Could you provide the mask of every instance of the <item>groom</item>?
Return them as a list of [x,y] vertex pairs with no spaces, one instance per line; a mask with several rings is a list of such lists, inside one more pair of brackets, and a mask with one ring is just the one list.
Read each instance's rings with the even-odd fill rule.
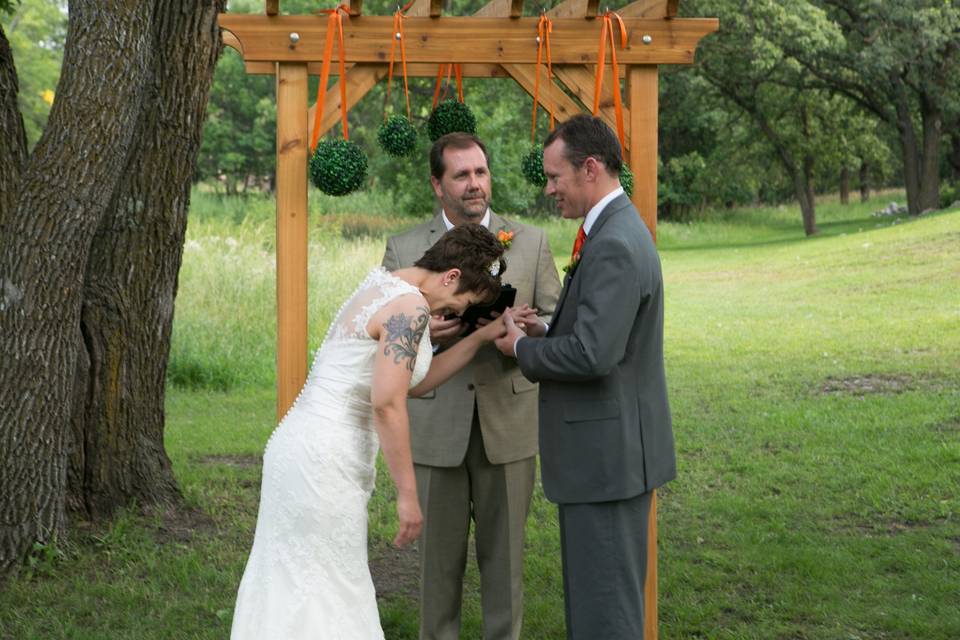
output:
[[508,319],[508,335],[496,342],[503,354],[515,356],[525,377],[540,383],[539,434],[543,488],[548,499],[559,504],[567,635],[572,640],[634,640],[643,638],[643,597],[646,572],[647,527],[652,490],[675,477],[675,454],[663,364],[663,286],[659,260],[650,234],[618,182],[622,163],[621,148],[613,132],[598,117],[576,116],[558,126],[546,139],[543,158],[547,195],[554,197],[564,218],[583,218],[560,299],[548,329],[544,324],[527,325],[527,335]]

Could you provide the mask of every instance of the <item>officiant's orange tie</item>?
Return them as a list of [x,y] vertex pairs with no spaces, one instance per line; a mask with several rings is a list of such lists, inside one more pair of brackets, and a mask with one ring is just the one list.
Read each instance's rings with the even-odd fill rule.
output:
[[574,243],[571,258],[571,264],[577,261],[583,244],[586,238],[586,234],[582,223],[581,224]]

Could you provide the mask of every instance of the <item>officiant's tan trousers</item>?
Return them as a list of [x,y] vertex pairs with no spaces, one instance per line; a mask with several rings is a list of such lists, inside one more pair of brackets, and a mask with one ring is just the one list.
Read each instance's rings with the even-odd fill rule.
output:
[[415,465],[418,493],[424,517],[424,527],[419,541],[422,599],[420,604],[421,622],[420,640],[459,640],[463,577],[466,565],[470,520],[474,520],[477,563],[480,569],[484,640],[519,640],[522,621],[522,600],[523,552],[525,527],[535,475],[535,457],[504,464],[491,464],[486,455],[477,416],[475,411],[468,449],[463,463],[455,468]]

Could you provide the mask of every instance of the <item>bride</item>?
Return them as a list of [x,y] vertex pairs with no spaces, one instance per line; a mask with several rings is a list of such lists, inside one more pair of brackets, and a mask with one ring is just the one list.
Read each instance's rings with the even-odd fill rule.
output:
[[383,639],[374,589],[367,563],[367,503],[373,489],[377,451],[380,447],[397,491],[398,533],[393,543],[404,546],[418,537],[422,524],[409,442],[407,395],[419,396],[442,383],[471,360],[482,343],[496,339],[505,331],[500,319],[480,328],[434,357],[427,328],[431,315],[463,312],[470,305],[492,301],[499,294],[504,248],[489,231],[478,225],[461,225],[448,232],[412,267],[391,273],[380,267],[373,269],[335,316],[297,400],[271,436],[265,449],[260,504],[254,542],[238,592],[231,639]]

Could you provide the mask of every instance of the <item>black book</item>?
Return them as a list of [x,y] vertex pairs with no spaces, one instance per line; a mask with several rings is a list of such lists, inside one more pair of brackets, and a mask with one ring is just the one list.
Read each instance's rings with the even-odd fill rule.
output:
[[493,311],[501,315],[505,309],[514,305],[516,297],[517,290],[509,284],[503,284],[501,288],[500,294],[496,300],[492,304],[486,305],[475,305],[470,307],[462,314],[461,320],[467,326],[464,336],[477,328],[477,322],[480,318],[493,319]]

